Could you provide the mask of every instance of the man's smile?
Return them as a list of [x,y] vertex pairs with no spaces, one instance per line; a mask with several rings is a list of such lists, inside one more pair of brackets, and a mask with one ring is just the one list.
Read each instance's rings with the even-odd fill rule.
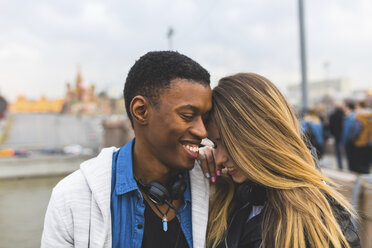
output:
[[185,143],[182,145],[186,151],[190,156],[191,157],[194,159],[196,159],[198,157],[199,153],[199,145],[197,144],[189,143]]

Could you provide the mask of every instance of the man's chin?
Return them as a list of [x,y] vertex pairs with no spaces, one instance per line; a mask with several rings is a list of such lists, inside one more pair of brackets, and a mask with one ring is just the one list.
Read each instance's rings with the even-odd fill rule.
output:
[[194,168],[195,164],[195,160],[192,162],[190,162],[186,164],[180,165],[175,166],[174,169],[181,171],[192,170]]
[[194,162],[193,164],[186,168],[186,170],[192,170],[194,168],[195,164]]

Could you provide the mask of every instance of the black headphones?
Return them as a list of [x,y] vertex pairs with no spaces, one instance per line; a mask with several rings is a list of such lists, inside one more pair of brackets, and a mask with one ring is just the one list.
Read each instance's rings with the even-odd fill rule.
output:
[[183,174],[181,172],[170,185],[168,188],[158,182],[154,181],[148,184],[144,184],[141,180],[136,178],[135,179],[139,187],[147,196],[153,203],[157,205],[161,205],[166,204],[173,209],[176,210],[172,204],[172,200],[177,200],[182,198],[185,191],[187,187],[187,184]]
[[262,186],[255,183],[248,181],[246,181],[240,184],[236,184],[235,196],[238,201],[242,204],[250,203],[253,205],[262,205],[265,203],[266,199],[266,188]]

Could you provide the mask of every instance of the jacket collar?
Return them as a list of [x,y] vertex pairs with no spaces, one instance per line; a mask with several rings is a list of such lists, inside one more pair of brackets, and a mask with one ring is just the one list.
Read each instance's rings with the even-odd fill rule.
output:
[[196,162],[194,168],[189,172],[190,177],[192,206],[192,225],[193,243],[193,247],[205,247],[206,231],[208,219],[209,197],[209,181],[205,178],[203,173],[199,165]]
[[117,195],[125,194],[125,193],[138,189],[138,187],[133,174],[133,166],[132,151],[134,143],[134,139],[133,139],[118,151],[116,166],[116,176],[115,191]]
[[103,248],[107,240],[111,240],[111,216],[110,212],[111,190],[111,181],[112,163],[112,159],[113,153],[118,149],[114,147],[104,148],[97,157],[91,159],[84,162],[80,165],[80,169],[87,182],[88,185],[92,193],[92,197],[96,203],[102,215],[103,223],[102,229],[104,233],[102,236],[101,234],[102,240],[96,240]]

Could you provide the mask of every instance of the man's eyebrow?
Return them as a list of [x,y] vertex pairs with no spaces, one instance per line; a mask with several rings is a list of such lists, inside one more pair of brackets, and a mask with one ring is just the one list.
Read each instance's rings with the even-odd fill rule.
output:
[[177,108],[177,110],[188,110],[190,109],[195,112],[198,112],[199,110],[196,106],[189,104],[185,105],[183,105]]

